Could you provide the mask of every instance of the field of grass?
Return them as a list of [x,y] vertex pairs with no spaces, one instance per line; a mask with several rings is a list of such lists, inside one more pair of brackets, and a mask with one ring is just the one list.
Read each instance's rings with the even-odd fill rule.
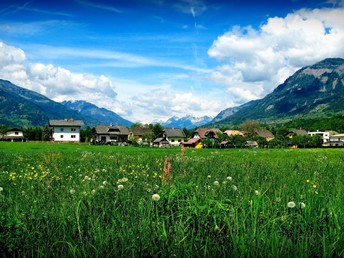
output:
[[282,149],[264,150],[256,149],[204,150],[182,150],[178,148],[164,149],[43,143],[12,143],[0,142],[0,252],[3,256],[66,257],[218,257],[344,257],[344,149]]

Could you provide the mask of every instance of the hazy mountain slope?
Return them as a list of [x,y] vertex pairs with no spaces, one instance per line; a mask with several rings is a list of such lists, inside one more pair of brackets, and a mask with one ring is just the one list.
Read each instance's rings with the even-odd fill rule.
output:
[[133,123],[123,118],[114,112],[111,111],[104,108],[100,108],[93,104],[85,101],[79,100],[76,101],[63,101],[62,104],[69,108],[77,111],[81,114],[85,116],[89,116],[98,121],[98,124],[105,124],[107,125],[114,124],[126,126],[129,126]]
[[257,100],[217,123],[222,124],[230,124],[232,125],[239,124],[248,119],[259,120],[263,122],[269,122],[284,119],[291,119],[294,117],[309,117],[322,116],[339,113],[344,111],[344,59],[338,58],[329,58],[310,66],[302,68],[280,85],[271,93],[262,99]]

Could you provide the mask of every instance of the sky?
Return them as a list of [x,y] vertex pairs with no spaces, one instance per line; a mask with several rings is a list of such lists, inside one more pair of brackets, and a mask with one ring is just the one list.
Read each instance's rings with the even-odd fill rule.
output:
[[344,57],[344,0],[255,0],[234,0],[230,1],[204,0],[107,0],[63,0],[57,1],[35,0],[1,0],[0,5],[0,77],[17,85],[40,93],[58,102],[66,100],[84,100],[113,111],[132,122],[149,123],[155,121],[164,121],[173,116],[215,116],[222,110],[264,97],[300,68],[330,57]]

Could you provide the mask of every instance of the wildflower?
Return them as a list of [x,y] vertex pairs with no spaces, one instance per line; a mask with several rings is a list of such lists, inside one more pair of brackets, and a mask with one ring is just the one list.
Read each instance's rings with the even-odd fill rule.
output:
[[231,187],[233,191],[237,191],[237,186],[233,185],[231,186],[233,187]]
[[96,192],[96,190],[94,189],[90,192],[93,194],[97,193]]
[[228,175],[227,180],[231,181],[233,179],[231,178],[233,177],[229,176]]
[[287,206],[290,208],[294,208],[296,206],[295,203],[296,202],[290,201],[292,202],[288,202]]
[[305,181],[308,183],[311,181],[308,179]]
[[259,195],[259,191],[257,190],[255,190],[255,195]]
[[157,194],[153,194],[152,196],[152,200],[155,201],[159,201],[160,200],[160,196]]
[[118,184],[118,190],[122,190],[124,187],[124,186],[120,184],[119,186]]
[[317,188],[317,187],[314,183],[313,188]]
[[214,183],[212,183],[216,186],[220,185],[219,184],[219,182],[218,181],[214,181]]
[[74,189],[70,189],[70,194],[74,195],[73,194],[75,193],[75,190]]
[[300,208],[303,209],[304,209],[306,205],[304,204],[306,203],[300,202],[299,205]]
[[3,190],[3,187],[0,187],[0,192],[4,191]]
[[211,175],[206,176],[210,179],[211,177]]

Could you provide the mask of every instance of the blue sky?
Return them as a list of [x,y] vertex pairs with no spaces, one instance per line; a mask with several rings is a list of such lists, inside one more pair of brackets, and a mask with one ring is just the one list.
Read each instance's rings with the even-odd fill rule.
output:
[[207,115],[214,116],[226,108],[242,104],[250,100],[264,97],[302,66],[309,65],[328,57],[344,57],[344,0],[317,1],[297,0],[273,1],[245,1],[241,0],[225,1],[187,0],[104,1],[86,0],[43,1],[39,0],[23,1],[3,0],[0,4],[0,78],[9,80],[18,85],[41,93],[57,101],[70,100],[85,100],[111,110],[132,121],[149,122],[188,115],[199,116]]

